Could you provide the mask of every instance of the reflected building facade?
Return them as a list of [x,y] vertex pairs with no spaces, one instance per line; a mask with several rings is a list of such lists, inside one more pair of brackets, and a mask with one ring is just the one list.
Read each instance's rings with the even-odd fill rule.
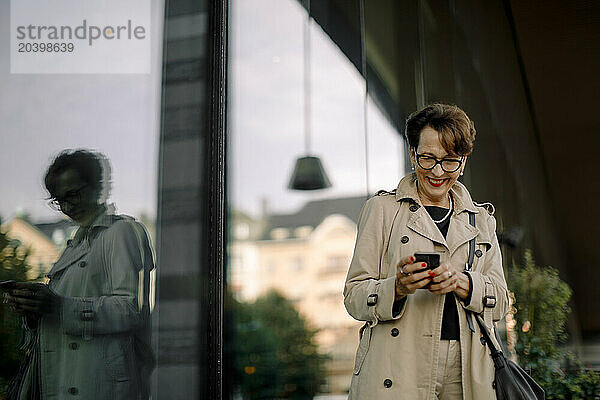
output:
[[27,217],[16,216],[0,226],[0,229],[5,232],[10,239],[19,241],[28,252],[27,261],[29,268],[27,275],[29,280],[43,280],[52,267],[53,263],[57,261],[60,254],[66,245],[66,241],[71,237],[76,228],[75,224],[68,220],[35,224],[29,221]]
[[255,220],[240,211],[233,211],[232,224],[233,236],[229,246],[230,261],[229,266],[231,293],[237,301],[250,302],[272,290],[276,290],[291,301],[313,329],[317,329],[316,342],[321,352],[329,357],[325,367],[327,375],[323,391],[327,393],[343,394],[348,392],[353,369],[354,351],[358,343],[357,331],[361,324],[350,317],[344,309],[342,291],[344,281],[353,251],[359,214],[365,200],[364,196],[344,198],[333,198],[307,202],[298,212],[287,214],[266,214]]

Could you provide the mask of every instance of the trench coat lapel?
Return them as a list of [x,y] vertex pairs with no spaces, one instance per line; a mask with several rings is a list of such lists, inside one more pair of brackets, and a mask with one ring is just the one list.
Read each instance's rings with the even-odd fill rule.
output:
[[469,223],[463,220],[467,213],[462,213],[462,215],[453,215],[448,229],[447,240],[447,246],[451,257],[458,247],[476,237],[480,234],[479,228],[471,226]]
[[107,214],[107,209],[105,205],[102,205],[96,218],[86,233],[79,228],[75,235],[75,237],[67,242],[67,246],[57,262],[53,266],[47,276],[50,278],[59,272],[70,266],[85,256],[91,249],[90,241],[89,237],[91,232],[99,228],[108,227],[112,224],[114,217],[115,216]]
[[51,278],[59,272],[65,269],[79,260],[85,256],[90,250],[89,240],[82,240],[77,246],[73,245],[73,242],[69,243],[65,250],[57,262],[53,266],[47,276]]
[[407,225],[408,228],[425,237],[431,240],[444,245],[447,246],[446,241],[441,233],[437,227],[427,213],[424,207],[420,207],[417,211],[411,214],[408,220]]

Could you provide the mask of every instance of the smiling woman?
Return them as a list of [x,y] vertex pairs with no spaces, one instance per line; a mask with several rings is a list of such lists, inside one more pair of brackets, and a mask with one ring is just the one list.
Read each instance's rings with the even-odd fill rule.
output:
[[463,171],[466,164],[466,159],[473,149],[476,132],[474,124],[462,110],[456,106],[433,104],[419,111],[414,113],[408,118],[406,126],[406,135],[410,150],[411,163],[416,171],[418,192],[424,205],[451,208],[451,200],[449,191]]
[[[350,315],[366,323],[362,331],[349,399],[366,399],[383,385],[390,397],[427,398],[446,400],[495,398],[492,384],[494,368],[486,349],[479,344],[476,328],[467,322],[469,312],[484,313],[488,322],[500,320],[508,310],[508,300],[499,247],[495,232],[495,220],[491,213],[474,203],[467,189],[458,179],[465,166],[466,158],[472,151],[476,132],[472,121],[459,107],[441,104],[433,104],[410,115],[406,123],[406,134],[414,172],[401,180],[395,192],[386,192],[367,201],[359,218],[357,240],[344,291],[344,303]],[[473,265],[466,268],[470,247],[476,244],[481,255]],[[434,256],[440,260],[439,266],[427,264]],[[494,297],[494,304],[484,302],[486,297]],[[476,227],[470,221],[476,217]]]

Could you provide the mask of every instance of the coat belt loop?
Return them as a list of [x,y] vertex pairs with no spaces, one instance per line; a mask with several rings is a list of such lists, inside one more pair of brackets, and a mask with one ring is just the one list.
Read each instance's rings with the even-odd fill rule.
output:
[[88,310],[92,310],[91,317],[92,318],[87,318],[83,320],[83,332],[82,339],[85,341],[90,341],[92,340],[93,318],[94,318],[93,313],[93,302],[89,300],[84,300],[85,308],[83,309]]

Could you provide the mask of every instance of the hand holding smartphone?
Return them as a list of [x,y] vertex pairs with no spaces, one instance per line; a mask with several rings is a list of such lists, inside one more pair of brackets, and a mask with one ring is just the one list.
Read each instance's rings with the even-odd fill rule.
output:
[[6,292],[8,292],[16,288],[16,284],[17,282],[13,280],[8,280],[6,281],[0,282],[0,289]]
[[50,290],[47,284],[36,282],[25,282],[5,281],[0,283],[0,288],[8,294],[8,302],[17,313],[24,315],[42,315],[48,313],[55,313],[59,311],[61,301],[60,297]]
[[423,269],[428,269],[432,270],[440,266],[440,254],[433,252],[419,252],[414,254],[415,258],[415,263],[421,262],[425,262],[427,266]]
[[0,282],[0,289],[6,292],[9,292],[16,289],[22,290],[32,294],[37,292],[46,285],[42,283],[36,282],[19,282],[12,280],[8,280],[6,281]]
[[[426,263],[426,267],[415,272],[420,272],[426,270],[432,270],[440,266],[440,254],[433,252],[419,252],[414,254],[415,259],[415,263]],[[424,289],[430,285],[428,284],[421,289]]]

